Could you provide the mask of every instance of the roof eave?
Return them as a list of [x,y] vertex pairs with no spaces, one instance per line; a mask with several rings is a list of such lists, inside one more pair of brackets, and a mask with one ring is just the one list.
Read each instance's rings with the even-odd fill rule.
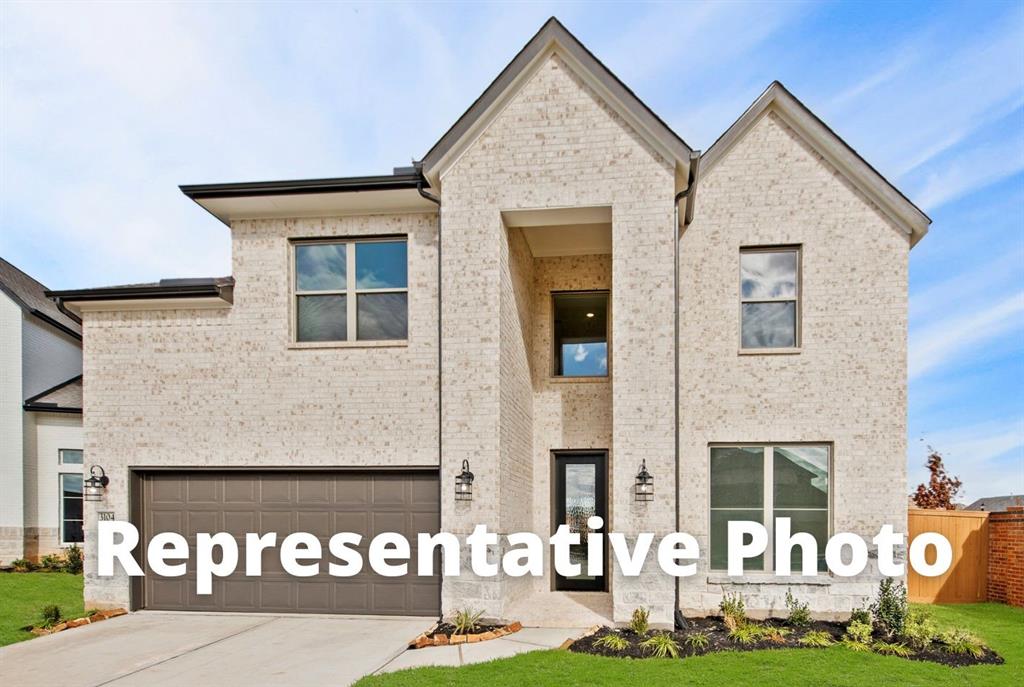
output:
[[228,307],[233,303],[233,282],[195,285],[104,287],[106,288],[59,291],[47,291],[46,295],[54,300],[60,307],[65,308],[80,317],[82,312],[108,310],[174,309]]

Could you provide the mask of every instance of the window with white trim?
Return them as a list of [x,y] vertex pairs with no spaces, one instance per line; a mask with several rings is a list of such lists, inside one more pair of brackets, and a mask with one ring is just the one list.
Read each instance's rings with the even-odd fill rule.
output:
[[324,342],[406,340],[408,327],[408,293],[407,240],[390,238],[367,240],[335,240],[294,242],[293,324],[294,340],[298,342]]
[[[745,560],[745,571],[774,571],[774,518],[784,517],[791,519],[791,533],[806,532],[813,535],[818,545],[818,570],[825,571],[824,551],[830,530],[830,488],[831,454],[829,445],[792,444],[788,445],[759,445],[713,446],[710,450],[710,560],[712,570],[727,570],[727,542],[728,522],[742,520],[760,522],[768,531],[768,549],[763,556]],[[791,569],[798,575],[801,568],[800,547],[791,548]]]
[[800,247],[757,248],[741,248],[740,257],[740,308],[741,312],[740,343],[742,349],[778,349],[795,348],[799,346],[800,288]]
[[80,543],[84,542],[83,529],[83,475],[78,473],[59,473],[60,491],[60,544]]
[[84,456],[82,449],[58,449],[58,463],[61,465],[82,465]]

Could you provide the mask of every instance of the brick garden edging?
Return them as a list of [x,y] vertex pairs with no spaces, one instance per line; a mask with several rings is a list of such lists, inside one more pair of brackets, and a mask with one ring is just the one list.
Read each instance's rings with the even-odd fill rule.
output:
[[38,636],[47,635],[82,626],[127,614],[127,610],[122,608],[97,611],[89,616],[81,618],[65,621],[48,628],[40,627],[34,627],[30,630],[32,634]]
[[449,635],[442,633],[433,633],[433,630],[423,633],[409,643],[408,649],[417,649],[434,646],[441,646],[456,645],[466,643],[475,643],[499,638],[517,632],[522,629],[521,623],[517,621],[490,631],[480,633],[458,634]]

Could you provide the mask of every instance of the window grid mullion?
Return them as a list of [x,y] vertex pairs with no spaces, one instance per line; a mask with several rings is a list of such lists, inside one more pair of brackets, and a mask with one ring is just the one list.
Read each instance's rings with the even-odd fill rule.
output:
[[347,338],[348,341],[356,341],[357,313],[357,297],[355,289],[356,277],[356,258],[355,254],[356,250],[356,241],[350,241],[346,243],[346,286],[347,292],[346,296]]
[[774,492],[773,483],[774,473],[773,469],[774,451],[773,446],[764,446],[763,479],[765,492],[763,497],[765,509],[764,522],[767,531],[768,541],[763,560],[764,572],[771,572],[775,570],[774,553]]

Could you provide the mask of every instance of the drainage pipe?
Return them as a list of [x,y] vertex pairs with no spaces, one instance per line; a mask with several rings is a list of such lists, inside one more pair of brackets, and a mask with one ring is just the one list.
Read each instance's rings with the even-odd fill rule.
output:
[[[441,472],[443,468],[442,449],[442,426],[443,422],[442,409],[442,301],[441,297],[442,287],[442,225],[441,198],[428,192],[424,188],[425,180],[421,178],[417,185],[419,195],[437,205],[437,372],[438,376],[437,405],[437,448],[439,475],[438,483],[439,511],[439,517],[443,501],[443,494]],[[442,593],[439,586],[439,622],[443,621]]]
[[[692,221],[694,195],[699,171],[700,151],[692,151],[689,172],[686,188],[675,195],[673,203],[673,309],[674,339],[673,343],[674,359],[674,477],[675,532],[680,530],[680,354],[679,348],[680,320],[679,298],[680,294],[680,280],[679,265],[681,236],[679,218],[679,203],[683,198],[687,200],[683,216],[684,228]],[[680,599],[680,580],[676,577],[674,587],[674,598],[673,619],[677,630],[686,624],[679,607]]]

